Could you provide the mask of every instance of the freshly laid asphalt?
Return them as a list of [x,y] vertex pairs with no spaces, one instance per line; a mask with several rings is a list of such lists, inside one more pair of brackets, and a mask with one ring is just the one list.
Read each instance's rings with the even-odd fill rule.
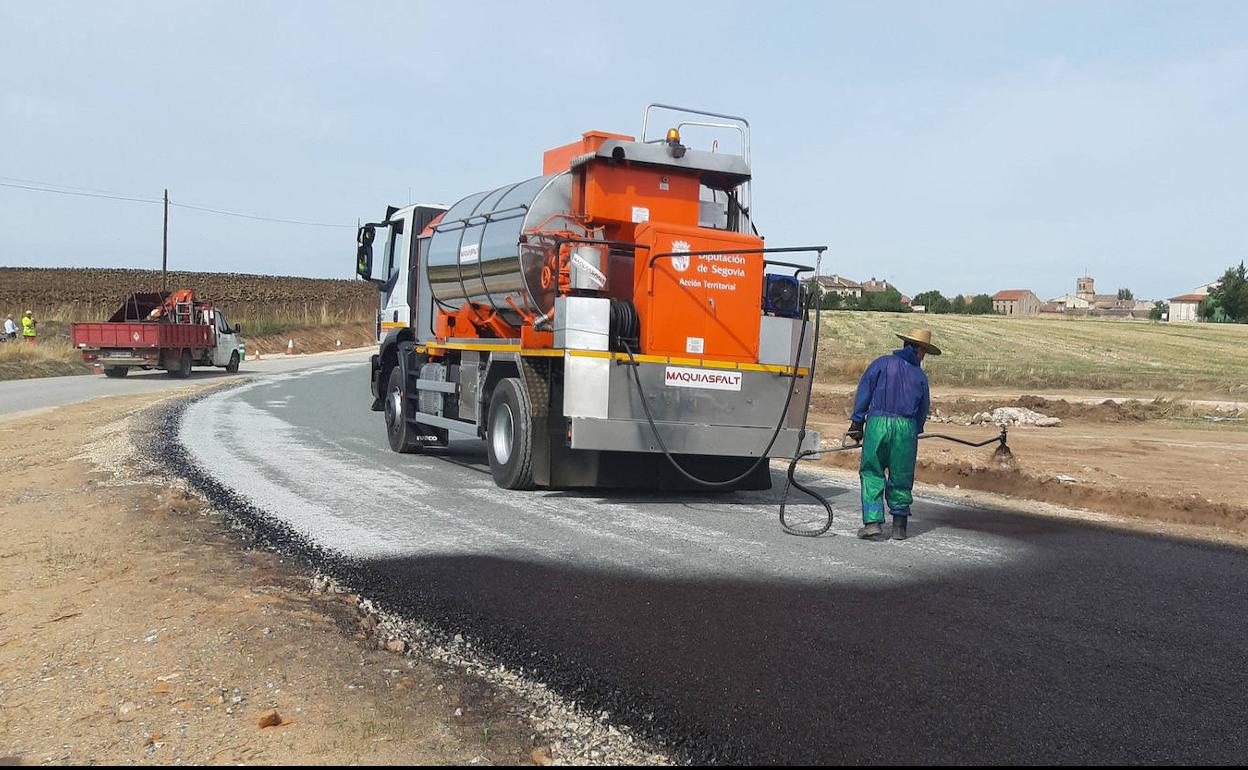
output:
[[[516,493],[495,488],[479,442],[464,441],[431,455],[396,455],[386,445],[381,415],[368,411],[367,369],[359,363],[328,362],[315,368],[278,373],[199,399],[182,413],[182,471],[274,541],[305,555],[383,605],[449,633],[462,633],[497,661],[530,673],[586,707],[641,730],[686,760],[730,763],[1242,763],[1248,753],[1248,553],[1237,549],[1121,531],[1073,519],[1033,516],[919,499],[906,543],[857,541],[856,491],[807,473],[834,502],[838,515],[830,535],[814,539],[785,536],[775,520],[779,491],[725,494],[547,491]],[[813,519],[817,510],[803,501],[797,512]]]

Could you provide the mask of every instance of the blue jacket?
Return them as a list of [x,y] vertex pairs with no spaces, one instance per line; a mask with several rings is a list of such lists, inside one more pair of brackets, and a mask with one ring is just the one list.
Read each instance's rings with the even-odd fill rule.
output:
[[865,422],[867,416],[883,416],[906,417],[915,420],[917,432],[921,433],[924,429],[930,406],[929,386],[927,376],[921,367],[917,353],[908,346],[889,355],[880,357],[870,365],[860,380],[857,390],[851,422]]

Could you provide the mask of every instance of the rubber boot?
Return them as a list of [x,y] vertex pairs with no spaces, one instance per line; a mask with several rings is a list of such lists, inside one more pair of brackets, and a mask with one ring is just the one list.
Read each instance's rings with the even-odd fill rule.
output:
[[893,516],[892,520],[891,539],[896,540],[905,540],[907,537],[907,516]]
[[883,534],[882,524],[878,523],[870,523],[859,529],[857,533],[857,538],[868,540],[878,540]]

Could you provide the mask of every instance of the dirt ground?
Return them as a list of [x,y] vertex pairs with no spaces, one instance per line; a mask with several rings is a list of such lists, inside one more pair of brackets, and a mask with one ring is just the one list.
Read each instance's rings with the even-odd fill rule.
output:
[[[957,421],[998,406],[1023,406],[1063,420],[1059,427],[1011,427],[1008,442],[1015,456],[1007,466],[991,460],[993,446],[975,449],[937,440],[921,441],[916,479],[926,483],[984,491],[1108,513],[1176,523],[1210,526],[1240,534],[1248,533],[1248,426],[1248,406],[1233,402],[1189,402],[1141,397],[1110,400],[1094,394],[945,393],[935,392],[933,413]],[[847,388],[821,388],[813,401],[811,423],[824,432],[825,444],[835,442],[846,428],[852,400]],[[928,421],[927,431],[978,440],[990,437],[997,428]],[[857,451],[826,455],[826,464],[853,470],[860,460]]]
[[376,328],[371,324],[351,324],[297,329],[282,333],[251,338],[244,334],[248,357],[258,350],[263,355],[272,355],[286,353],[288,342],[294,342],[293,349],[295,353],[308,353],[376,346]]
[[[82,453],[87,425],[108,427],[158,399],[150,396],[99,400],[32,417],[0,421],[0,671],[0,764],[81,763],[263,763],[516,764],[546,758],[543,738],[530,731],[524,700],[453,668],[379,648],[353,596],[315,591],[308,576],[273,553],[246,549],[199,501],[155,483],[112,486],[113,473],[98,471]],[[258,720],[272,708],[277,726],[261,727]]]

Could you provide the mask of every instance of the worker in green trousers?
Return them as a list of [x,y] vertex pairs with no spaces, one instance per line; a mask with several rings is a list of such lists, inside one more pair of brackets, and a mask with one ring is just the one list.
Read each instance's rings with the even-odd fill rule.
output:
[[876,540],[882,538],[886,504],[893,518],[891,537],[895,540],[905,540],[912,496],[918,437],[923,431],[930,407],[929,383],[920,365],[925,355],[941,355],[940,349],[932,344],[930,330],[914,329],[907,335],[897,334],[904,343],[903,348],[874,361],[861,378],[857,391],[849,436],[862,444],[860,476],[864,526],[858,532],[858,538]]

